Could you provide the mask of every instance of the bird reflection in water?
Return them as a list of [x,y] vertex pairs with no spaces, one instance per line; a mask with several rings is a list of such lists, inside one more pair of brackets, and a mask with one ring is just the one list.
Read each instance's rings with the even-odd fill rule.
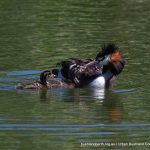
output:
[[103,107],[104,111],[108,117],[108,119],[112,122],[120,122],[125,119],[124,116],[123,103],[122,105],[121,99],[120,99],[118,94],[116,93],[111,92],[113,91],[106,91],[105,94],[105,98],[103,102]]
[[113,122],[117,122],[117,123],[123,120],[124,118],[123,104],[122,103],[120,98],[119,97],[119,93],[116,93],[110,90],[104,89],[78,88],[69,89],[59,88],[54,88],[56,89],[52,89],[46,90],[48,89],[40,90],[28,90],[25,92],[30,92],[30,94],[35,95],[38,97],[41,102],[53,102],[57,103],[57,102],[62,104],[64,103],[66,105],[65,103],[72,103],[76,106],[75,107],[82,111],[84,110],[90,112],[94,110],[95,111],[91,113],[97,118],[104,118],[108,121],[112,123]]

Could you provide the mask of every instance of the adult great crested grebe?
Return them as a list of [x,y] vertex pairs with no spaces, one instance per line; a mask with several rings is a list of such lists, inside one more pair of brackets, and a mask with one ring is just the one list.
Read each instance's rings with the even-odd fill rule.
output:
[[107,87],[107,88],[111,86],[112,79],[113,81],[115,77],[115,76],[120,74],[124,68],[125,62],[119,51],[117,46],[116,45],[112,43],[107,43],[109,44],[104,43],[102,47],[102,50],[97,54],[95,59],[84,59],[86,60],[74,59],[72,58],[61,62],[62,67],[61,70],[62,76],[70,80],[78,87],[88,86],[93,87],[97,87],[102,88]]
[[52,72],[47,70],[41,73],[39,81],[31,82],[26,82],[20,83],[15,87],[18,89],[39,89],[43,88],[64,87],[87,87],[102,88],[107,87],[107,88],[111,86],[111,82],[114,78],[117,75],[121,73],[124,67],[125,63],[125,62],[120,53],[117,46],[116,45],[112,43],[107,43],[109,44],[103,44],[101,52],[97,54],[95,59],[84,59],[84,60],[73,58],[68,59],[61,62],[61,69],[53,69]]

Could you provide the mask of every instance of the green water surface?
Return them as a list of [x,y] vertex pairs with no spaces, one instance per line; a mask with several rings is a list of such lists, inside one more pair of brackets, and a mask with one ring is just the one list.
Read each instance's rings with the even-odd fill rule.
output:
[[[150,0],[51,0],[1,0],[0,3],[0,150],[24,150],[31,149],[36,150],[59,149],[63,150],[80,149],[114,149],[118,150],[123,149],[150,149],[150,93],[149,89],[150,81],[150,73],[149,69],[150,63],[149,59],[150,53],[150,44],[149,40],[150,34],[150,30],[149,26],[150,22]],[[21,91],[15,89],[15,85],[19,82],[26,80],[37,80],[42,70],[54,68],[58,62],[69,57],[86,58],[94,58],[100,47],[103,42],[113,42],[117,43],[123,53],[127,55],[126,65],[124,71],[119,75],[115,85],[112,89],[101,91],[97,91],[90,89],[61,89],[39,90],[29,90]],[[98,146],[90,145],[86,145],[86,143],[91,143],[102,144]],[[111,142],[115,146],[109,146]]]

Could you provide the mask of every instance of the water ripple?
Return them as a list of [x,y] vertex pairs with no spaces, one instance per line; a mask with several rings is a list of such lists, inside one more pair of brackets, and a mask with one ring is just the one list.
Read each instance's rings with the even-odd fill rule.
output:
[[146,126],[144,127],[149,126],[150,126],[150,124],[0,124],[0,127],[141,127]]

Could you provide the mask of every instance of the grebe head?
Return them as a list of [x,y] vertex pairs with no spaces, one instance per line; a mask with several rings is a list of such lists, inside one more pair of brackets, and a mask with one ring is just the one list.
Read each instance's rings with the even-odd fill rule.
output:
[[107,55],[112,54],[118,51],[118,47],[113,43],[104,43],[101,48],[102,49],[96,56],[95,60],[97,60]]
[[48,83],[46,82],[49,77],[51,77],[52,73],[50,72],[52,71],[47,70],[43,71],[40,75],[40,80],[41,84],[46,85]]

